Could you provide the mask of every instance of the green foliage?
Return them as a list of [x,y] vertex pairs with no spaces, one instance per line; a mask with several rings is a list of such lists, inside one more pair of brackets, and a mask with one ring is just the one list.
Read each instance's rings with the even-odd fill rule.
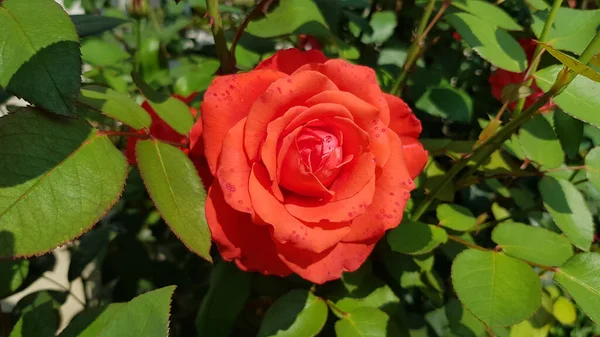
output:
[[0,156],[5,160],[4,171],[0,178],[0,232],[1,238],[0,257],[19,256],[29,256],[46,252],[82,234],[99,220],[117,200],[123,189],[126,176],[126,164],[123,157],[106,136],[102,135],[85,121],[48,115],[32,108],[26,108],[0,119]]
[[590,318],[596,322],[600,321],[600,254],[596,253],[583,253],[574,256],[562,266],[557,271],[554,277],[555,281],[557,282],[569,292],[576,302],[586,313]]
[[506,222],[498,225],[494,230],[492,234],[492,238],[502,249],[506,254],[514,257],[544,265],[551,266],[560,266],[573,255],[573,249],[570,242],[563,236],[557,234],[543,228],[528,226],[524,224]]
[[525,54],[515,39],[505,31],[492,23],[471,14],[465,13],[454,14],[446,15],[445,18],[456,30],[467,44],[471,47],[482,57],[497,67],[514,72],[520,72],[525,70],[527,66],[527,62]]
[[79,91],[81,64],[77,35],[75,27],[67,15],[58,4],[53,1],[37,0],[22,1],[18,0],[6,0],[0,3],[0,19],[3,23],[0,27],[0,57],[3,61],[0,70],[0,87],[41,107],[60,114],[69,115],[76,114],[74,102]]
[[165,220],[170,226],[173,231],[183,242],[187,247],[207,260],[212,261],[209,253],[210,247],[210,233],[205,218],[203,204],[207,196],[201,181],[191,160],[179,149],[171,145],[155,140],[139,140],[136,146],[136,154],[141,175],[152,199]]
[[[220,1],[206,0],[122,1],[124,8],[104,0],[64,0],[66,9],[83,8],[84,15],[68,15],[52,0],[0,0],[0,336],[51,337],[67,323],[59,337],[116,336],[211,336],[560,337],[600,336],[600,283],[596,217],[600,209],[599,41],[594,40],[600,23],[599,2],[577,0],[566,3],[541,1],[427,0],[414,1],[352,0]],[[247,246],[229,249],[220,259],[205,218],[206,189],[218,182],[209,174],[202,156],[202,139],[189,139],[190,129],[200,120],[204,93],[217,76],[250,70],[281,48],[309,46],[332,58],[339,57],[374,70],[383,92],[400,95],[423,125],[420,141],[429,152],[428,164],[415,181],[401,224],[385,223],[387,231],[362,267],[326,284],[311,284],[294,275],[283,277],[250,272],[270,268],[247,260]],[[299,252],[290,263],[297,269],[331,268],[330,253],[342,248],[350,265],[353,247],[376,244],[370,239],[356,243],[345,242],[322,252]],[[545,49],[539,63],[528,60],[517,39],[537,39]],[[367,84],[345,80],[344,85],[356,85],[365,100],[386,114],[385,104]],[[261,223],[259,214],[216,212],[220,222],[235,221],[239,229],[249,220]],[[61,290],[32,293],[14,303],[5,298],[44,281]],[[240,238],[228,231],[224,235],[259,250],[274,250],[251,232]],[[542,115],[527,108],[542,95],[537,86],[553,96]],[[74,317],[59,316],[58,307],[84,302],[86,308]],[[411,165],[414,146],[402,136],[404,160]],[[389,131],[397,131],[398,111],[391,109]],[[68,284],[50,278],[66,269]],[[12,95],[23,98],[30,107],[16,107]],[[277,250],[296,249],[287,242],[276,242]],[[314,225],[325,229],[332,224],[324,222]],[[502,84],[490,81],[493,72]],[[173,96],[191,97],[185,103]]]
[[452,269],[452,277],[454,288],[460,300],[467,309],[489,326],[504,326],[517,324],[532,315],[540,304],[541,288],[540,282],[536,274],[528,265],[521,261],[500,253],[469,249],[460,254],[454,261]]
[[582,195],[572,183],[562,179],[555,179],[550,177],[546,177],[541,180],[539,186],[540,192],[545,206],[557,225],[566,235],[575,246],[585,251],[589,250],[594,234],[594,226],[591,214],[586,204]]
[[318,334],[326,322],[328,310],[327,305],[323,299],[316,296],[309,291],[299,290],[293,290],[283,296],[269,308],[262,323],[258,336],[287,336],[291,337],[312,336]]

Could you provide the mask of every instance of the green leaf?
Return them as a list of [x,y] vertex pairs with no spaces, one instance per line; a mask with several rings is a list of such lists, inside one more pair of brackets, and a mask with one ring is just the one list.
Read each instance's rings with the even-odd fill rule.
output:
[[542,115],[536,115],[534,118],[524,124],[519,131],[519,142],[524,152],[528,158],[547,168],[558,168],[564,161],[565,155],[559,140],[549,122]]
[[[18,260],[14,260],[0,261],[0,298],[4,297],[14,292],[20,287],[27,276],[29,269],[29,261],[24,259],[20,259]],[[0,231],[0,241],[2,243],[4,234]]]
[[565,297],[561,296],[554,303],[552,312],[554,316],[561,324],[566,325],[573,325],[577,318],[577,313],[576,309],[574,305],[570,300]]
[[539,184],[539,188],[545,208],[549,212],[557,226],[564,232],[573,245],[585,251],[589,251],[594,235],[594,223],[590,212],[583,196],[571,182],[561,179],[558,180],[551,177],[544,177]]
[[596,82],[600,82],[600,75],[593,69],[589,66],[580,62],[576,59],[559,51],[555,49],[551,46],[547,44],[541,43],[542,47],[547,50],[550,54],[564,65],[578,74],[586,77]]
[[127,164],[124,157],[106,136],[100,134],[85,121],[45,114],[31,108],[26,108],[0,119],[0,166],[2,170],[0,177],[0,234],[4,232],[4,243],[0,245],[0,257],[19,256],[29,256],[46,252],[82,234],[98,221],[119,198],[125,184]]
[[574,256],[556,271],[554,279],[559,284],[572,296],[575,301],[592,320],[596,323],[600,322],[600,253],[582,253]]
[[388,233],[387,240],[392,250],[407,254],[424,254],[431,251],[441,244],[446,242],[448,238],[446,231],[439,227],[409,220],[405,220],[397,227]]
[[239,315],[250,295],[250,274],[241,270],[234,264],[230,263],[220,262],[212,271],[209,290],[204,298],[196,319],[197,336],[227,337],[231,335],[233,326],[238,315]]
[[389,316],[379,309],[371,308],[360,308],[351,312],[335,323],[335,332],[338,337],[388,336],[401,336],[401,333],[395,323],[391,320]]
[[[565,7],[558,8],[556,17],[551,26],[546,41],[556,49],[569,51],[580,55],[596,34],[597,28],[600,24],[600,10],[578,10]],[[540,38],[543,28],[548,16],[549,10],[535,12],[532,15],[533,20],[531,27],[537,37]]]
[[527,67],[527,62],[525,53],[516,40],[505,31],[495,25],[468,13],[458,13],[445,16],[446,21],[452,25],[460,35],[462,39],[482,57],[497,67],[513,72],[523,72]]
[[54,302],[51,297],[37,296],[36,300],[30,305],[17,322],[12,331],[9,337],[55,337],[58,326],[58,314],[54,307]]
[[[600,128],[600,114],[596,113],[600,110],[600,95],[596,94],[600,91],[600,84],[582,76],[577,76],[561,94],[553,98],[553,101],[565,112],[578,119],[591,124]],[[534,74],[537,84],[544,92],[548,91],[556,79],[557,75],[563,67],[560,65],[554,65],[539,71]]]
[[[163,288],[148,292],[137,297],[125,304],[112,304],[89,326],[75,337],[112,337],[117,336],[140,337],[164,337],[169,335],[169,317],[171,298],[176,286],[169,286]],[[61,337],[66,337],[70,336],[61,334]]]
[[327,305],[324,300],[305,290],[296,289],[289,292],[277,300],[269,309],[266,313],[257,336],[261,337],[272,336],[277,336],[281,337],[286,336],[292,337],[315,336],[321,331],[327,319],[328,310]]
[[264,18],[255,21],[251,21],[245,31],[255,36],[264,38],[303,33],[318,36],[329,36],[330,34],[326,22],[314,1],[298,0],[288,0],[282,2],[273,10],[266,14]]
[[530,266],[521,261],[497,252],[468,249],[458,255],[454,261],[452,268],[452,277],[454,288],[462,304],[473,314],[489,326],[503,326],[512,325],[522,321],[532,315],[540,305],[541,299],[541,285],[537,275]]
[[70,115],[76,114],[74,103],[80,87],[81,60],[79,51],[78,38],[74,25],[60,5],[53,1],[39,0],[4,0],[0,5],[0,46],[0,58],[2,62],[0,69],[0,86],[19,97],[46,109],[59,114]]
[[394,293],[391,288],[382,281],[372,276],[367,280],[355,291],[348,296],[346,296],[335,302],[335,306],[345,312],[351,312],[359,308],[363,307],[378,308],[389,315],[393,315],[395,311],[399,308],[400,300]]
[[381,44],[388,40],[392,36],[397,25],[396,13],[393,11],[381,11],[373,14],[370,21],[370,26],[372,29],[372,33],[367,35],[366,33],[362,38],[362,42],[366,44],[374,43],[377,44]]
[[523,29],[512,17],[499,7],[489,2],[481,0],[459,0],[455,1],[452,1],[452,5],[470,13],[487,22],[495,25],[501,28],[508,30],[522,31]]
[[177,98],[160,93],[151,88],[137,73],[133,73],[132,78],[158,116],[178,133],[185,136],[189,133],[194,123],[194,119],[190,112],[189,107],[183,102]]
[[110,305],[103,307],[87,309],[76,316],[73,319],[65,329],[59,335],[59,337],[98,337],[102,330],[114,317],[117,313],[127,305],[127,303],[111,303]]
[[462,90],[454,88],[449,85],[442,85],[436,87],[428,88],[422,96],[416,101],[416,107],[430,114],[431,115],[457,122],[470,123],[473,111],[473,102],[467,93]]
[[474,316],[467,310],[462,305],[456,298],[450,298],[445,306],[445,312],[449,325],[450,331],[457,336],[464,336],[473,337],[486,335],[485,326]]
[[83,41],[82,43],[81,50],[83,61],[97,67],[104,67],[118,65],[132,56],[129,53],[122,49],[122,47],[114,43],[111,43],[98,38],[91,38]]
[[584,123],[579,120],[572,117],[559,109],[555,109],[553,114],[554,118],[554,125],[556,133],[562,145],[562,147],[568,158],[574,158],[578,154],[580,145],[583,138],[583,133]]
[[79,36],[82,38],[90,36],[99,35],[106,31],[110,30],[120,25],[127,23],[129,21],[118,18],[109,16],[89,15],[71,15],[71,19],[75,25],[76,30]]
[[452,229],[460,231],[464,231],[470,229],[476,225],[476,220],[471,211],[465,207],[455,204],[442,204],[437,207],[436,211],[436,215],[442,226]]
[[540,227],[534,227],[519,223],[513,223],[505,222],[498,225],[494,230],[492,234],[492,240],[498,244],[507,255],[548,266],[560,266],[573,255],[573,249],[569,241],[565,237]]
[[587,167],[586,172],[586,176],[591,184],[597,189],[600,190],[600,147],[595,147],[589,151],[585,158],[585,166]]
[[81,90],[81,95],[79,101],[92,108],[110,117],[120,121],[129,126],[135,129],[149,129],[152,122],[151,116],[145,110],[129,97],[112,89],[96,85],[85,85]]
[[206,195],[203,185],[191,160],[178,148],[153,139],[137,141],[136,154],[140,172],[149,193],[156,206],[163,218],[173,231],[189,249],[208,261],[212,261],[210,255],[211,235],[205,217],[204,206]]

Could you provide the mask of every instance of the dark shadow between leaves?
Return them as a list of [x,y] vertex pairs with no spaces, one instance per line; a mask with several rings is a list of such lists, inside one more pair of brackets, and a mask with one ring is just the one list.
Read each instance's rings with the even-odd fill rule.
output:
[[[1,231],[0,232],[0,260],[4,259],[5,258],[11,258],[14,254],[14,235],[10,232],[3,230]],[[4,289],[4,285],[0,283],[0,289]]]
[[[88,137],[90,129],[86,122],[42,112],[32,109],[28,109],[0,118],[0,158],[2,158],[2,174],[0,174],[0,188],[16,186],[28,182],[49,172],[75,152]],[[4,251],[0,247],[0,252]]]
[[429,93],[429,99],[432,105],[439,111],[444,113],[440,117],[446,118],[458,122],[470,122],[471,118],[470,108],[466,103],[463,97],[458,93],[452,89],[440,87],[431,89]]
[[76,115],[75,100],[79,92],[81,68],[81,58],[79,44],[74,41],[60,41],[40,50],[21,66],[11,78],[5,90],[49,111],[64,115]]

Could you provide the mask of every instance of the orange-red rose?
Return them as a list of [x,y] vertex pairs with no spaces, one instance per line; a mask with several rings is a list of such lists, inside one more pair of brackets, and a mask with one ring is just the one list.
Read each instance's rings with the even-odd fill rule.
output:
[[312,282],[320,283],[339,278],[344,271],[354,271],[363,263],[386,230],[396,227],[401,221],[405,205],[415,184],[413,180],[422,170],[427,160],[427,153],[417,139],[421,131],[421,124],[401,99],[381,92],[373,69],[352,64],[340,59],[329,60],[318,50],[303,52],[296,49],[288,49],[277,53],[250,72],[216,78],[206,92],[201,106],[206,160],[216,178],[208,193],[206,216],[215,241],[224,260],[234,260],[241,269],[283,276],[295,273]]
[[[502,69],[497,69],[489,78],[489,83],[491,84],[492,94],[497,100],[502,100],[502,90],[506,85],[522,83],[525,79],[525,72],[519,73],[510,72]],[[531,62],[536,48],[536,41],[529,39],[523,39],[519,41],[519,43],[525,52],[528,62]],[[534,80],[531,86],[533,93],[526,98],[524,108],[525,109],[534,103],[537,99],[543,95],[543,91],[537,86]],[[551,100],[539,110],[542,111],[547,111],[553,109],[555,105]],[[516,106],[517,102],[513,102],[509,104],[509,108],[514,110]]]

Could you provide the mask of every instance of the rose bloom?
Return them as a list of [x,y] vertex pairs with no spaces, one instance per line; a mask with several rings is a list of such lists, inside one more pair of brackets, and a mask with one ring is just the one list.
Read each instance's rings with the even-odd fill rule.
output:
[[208,192],[206,215],[213,237],[223,258],[236,263],[243,270],[283,276],[295,273],[312,282],[320,283],[339,278],[342,272],[356,270],[364,262],[386,230],[396,227],[401,221],[405,205],[415,184],[413,180],[422,170],[427,160],[427,153],[417,139],[421,131],[421,124],[405,103],[397,97],[382,93],[373,70],[338,59],[329,60],[318,50],[303,52],[296,49],[281,50],[250,72],[216,78],[206,92],[201,106],[205,155],[212,173],[216,178]]
[[[498,69],[490,76],[488,80],[491,85],[492,95],[497,99],[501,101],[502,99],[502,90],[506,85],[522,83],[525,79],[525,72],[517,73],[507,71],[502,69]],[[531,62],[536,48],[536,41],[529,39],[523,39],[519,41],[519,43],[523,49],[527,57],[528,62]],[[543,91],[537,86],[534,79],[531,86],[533,93],[525,99],[524,109],[525,109],[532,105],[537,99],[543,95]],[[556,106],[551,100],[539,110],[542,111],[548,111],[554,108]],[[509,104],[508,107],[513,110],[516,108],[517,103],[516,101]]]

